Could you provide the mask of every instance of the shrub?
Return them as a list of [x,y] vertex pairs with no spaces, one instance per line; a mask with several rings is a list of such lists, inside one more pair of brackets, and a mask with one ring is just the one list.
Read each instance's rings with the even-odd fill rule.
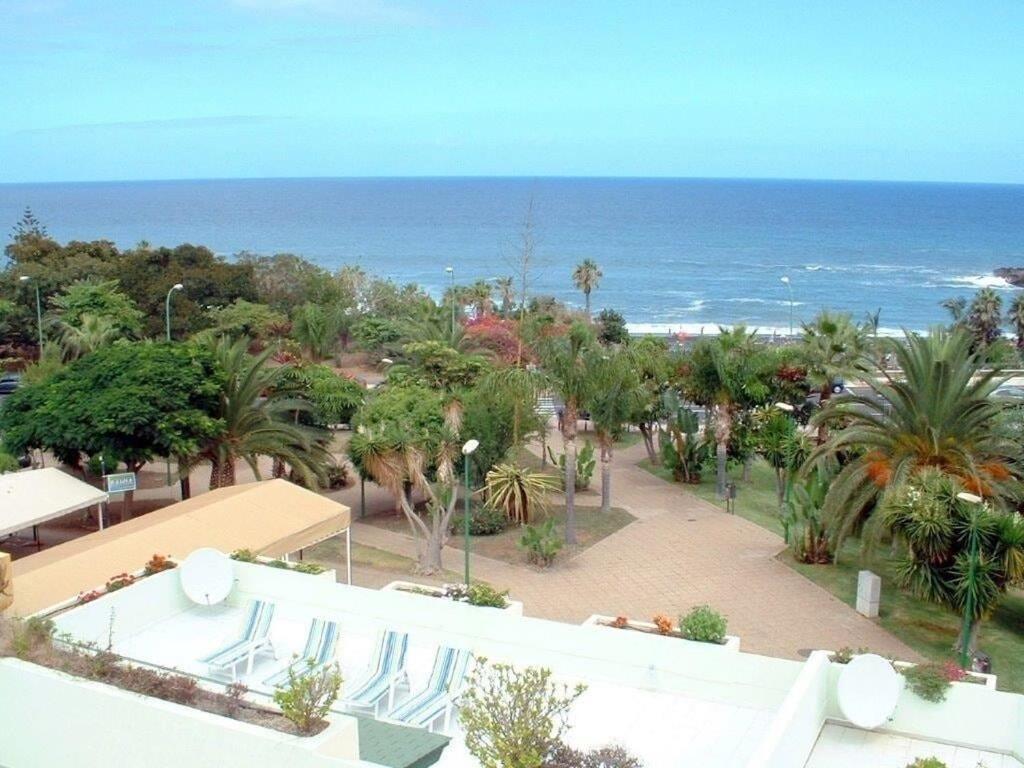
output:
[[543,768],[643,768],[640,760],[619,746],[607,746],[587,751],[577,750],[560,742],[556,745],[543,764]]
[[615,628],[627,628],[629,621],[628,617],[624,616],[617,616],[609,625]]
[[38,650],[47,648],[51,646],[55,628],[52,620],[35,617],[31,617],[25,620],[14,623],[12,627],[11,650],[18,659],[26,659]]
[[329,464],[326,469],[326,481],[325,485],[327,490],[336,490],[347,487],[352,481],[349,475],[348,465],[343,464]]
[[[470,535],[475,536],[486,536],[498,534],[506,530],[510,519],[503,510],[489,504],[478,505],[470,511]],[[453,517],[450,530],[453,535],[463,535],[465,517],[464,512]]]
[[521,524],[528,524],[538,511],[543,511],[547,505],[547,494],[557,486],[557,481],[551,476],[511,464],[503,463],[493,467],[486,475],[486,490],[489,505],[503,511],[509,521]]
[[317,575],[325,572],[326,568],[318,563],[312,562],[299,562],[294,566],[292,570],[301,573],[313,575]]
[[503,664],[489,664],[485,658],[480,658],[469,678],[461,700],[459,718],[465,734],[465,746],[483,768],[539,768],[560,742],[567,727],[567,714],[572,705],[585,689],[582,685],[572,687],[552,683],[550,670],[537,667],[516,668]]
[[281,559],[275,559],[265,563],[268,567],[287,570],[290,570],[291,566],[285,561]]
[[860,647],[855,650],[848,646],[844,646],[833,653],[830,657],[830,661],[840,664],[848,664],[854,657],[870,653],[870,650],[865,647]]
[[929,757],[925,758],[917,758],[912,762],[907,764],[906,768],[948,768],[947,764],[935,757]]
[[105,588],[108,593],[113,592],[126,587],[134,583],[136,579],[133,575],[126,573],[121,573],[110,578],[106,583]]
[[[585,440],[583,446],[578,449],[576,463],[575,490],[586,490],[590,485],[596,466],[595,445],[589,440]],[[556,456],[550,446],[547,449],[551,462],[559,467],[562,487],[564,488],[566,457],[565,452]]]
[[176,563],[170,560],[168,556],[154,554],[150,560],[145,564],[144,571],[145,575],[149,576],[163,571],[172,569],[176,567]]
[[[180,704],[189,705],[194,703],[200,691],[196,678],[176,673],[163,673],[144,667],[127,666],[120,670],[119,687],[144,695]],[[106,652],[97,655],[113,655]],[[109,666],[113,669],[114,663]]]
[[241,706],[249,689],[244,683],[238,682],[231,682],[225,686],[225,695],[227,699],[227,707],[229,716],[233,716]]
[[652,621],[659,633],[664,635],[668,635],[672,633],[673,626],[671,618],[663,614],[658,614],[653,617]]
[[231,559],[241,562],[254,563],[257,561],[257,554],[249,549],[237,549],[230,555]]
[[725,642],[725,638],[727,627],[727,619],[707,605],[703,605],[694,608],[685,616],[680,619],[680,631],[686,639],[702,642],[721,644]]
[[505,608],[508,603],[507,597],[508,591],[499,592],[489,585],[482,583],[476,583],[468,586],[464,584],[443,584],[444,597],[461,602],[465,602],[477,606]]
[[104,593],[98,590],[90,590],[85,592],[79,593],[77,600],[79,604],[85,604],[93,601],[101,597]]
[[529,562],[542,567],[547,567],[552,563],[563,545],[562,537],[554,530],[554,519],[550,518],[539,526],[526,525],[518,546],[525,551]]
[[923,664],[900,670],[906,679],[909,687],[919,697],[927,701],[937,703],[944,701],[951,683],[944,666],[940,664]]
[[291,666],[288,671],[288,683],[274,692],[273,699],[281,709],[283,714],[296,728],[302,735],[312,733],[323,719],[338,696],[342,681],[342,677],[337,664],[328,665],[316,670],[313,660],[307,660],[308,667],[305,671],[297,672]]

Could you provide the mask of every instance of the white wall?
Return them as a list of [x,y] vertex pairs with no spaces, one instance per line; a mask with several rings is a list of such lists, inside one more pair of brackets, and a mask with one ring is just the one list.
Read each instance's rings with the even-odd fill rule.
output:
[[[882,730],[990,750],[1013,753],[1024,762],[1024,696],[990,689],[984,686],[970,683],[953,683],[944,702],[934,703],[923,700],[906,686],[901,694],[893,718]],[[830,681],[827,717],[844,721],[836,696],[836,683],[844,666],[833,663],[829,672]]]
[[87,682],[14,659],[0,659],[0,764],[8,768],[52,768],[58,766],[97,768],[174,765],[192,768],[248,768],[275,764],[292,768],[339,768],[363,765],[358,760],[358,724],[353,718],[337,716],[327,730],[313,737],[297,737],[163,701],[148,698],[98,683]]
[[826,652],[819,651],[812,653],[754,753],[747,764],[747,768],[802,768],[810,755],[825,719],[828,705],[830,677],[829,672],[830,663]]

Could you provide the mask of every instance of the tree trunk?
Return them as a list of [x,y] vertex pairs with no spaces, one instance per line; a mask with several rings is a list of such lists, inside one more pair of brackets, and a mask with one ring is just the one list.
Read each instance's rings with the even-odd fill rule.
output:
[[[832,394],[832,388],[831,383],[826,383],[822,388],[819,401],[819,409],[823,409],[826,405]],[[826,424],[822,423],[818,428],[816,440],[819,445],[824,443],[828,437],[828,428]]]
[[655,448],[654,439],[654,435],[649,423],[645,422],[639,422],[638,427],[643,439],[644,444],[649,460],[653,466],[660,466],[660,458]]
[[777,499],[778,506],[781,512],[783,508],[785,500],[785,487],[784,468],[780,467],[776,467],[775,470],[776,483]]
[[180,475],[179,482],[182,501],[191,498],[190,473],[186,472]]
[[591,298],[589,289],[583,293],[585,293],[585,310],[588,321],[591,317]]
[[753,456],[748,456],[744,461],[743,465],[742,478],[743,482],[751,483],[751,476],[753,460]]
[[272,466],[272,477],[276,479],[279,478],[283,478],[286,474],[286,466],[284,461],[274,456]]
[[610,439],[606,444],[602,444],[601,449],[601,490],[602,496],[601,509],[602,513],[608,513],[610,510],[611,494],[611,470],[613,454],[613,449]]
[[[124,494],[122,505],[121,521],[123,522],[132,518],[132,513],[134,498],[134,491],[129,491]],[[143,465],[143,462],[129,460],[125,460],[126,470],[130,473],[137,474]]]
[[726,495],[727,465],[727,455],[728,445],[731,429],[731,416],[726,405],[715,405],[714,412],[714,430],[716,442],[716,493],[719,499],[724,499]]
[[[968,656],[972,661],[977,650],[978,636],[980,631],[981,623],[978,619],[974,619],[971,624],[968,636]],[[962,636],[958,633],[957,638],[954,644],[953,649],[956,653],[960,653],[962,649]]]
[[575,410],[567,408],[563,422],[565,450],[565,496],[566,508],[565,543],[570,546],[576,546],[577,540],[575,514],[575,489],[577,454],[575,435]]
[[211,462],[210,489],[235,486],[235,467],[233,458],[222,462],[218,460]]

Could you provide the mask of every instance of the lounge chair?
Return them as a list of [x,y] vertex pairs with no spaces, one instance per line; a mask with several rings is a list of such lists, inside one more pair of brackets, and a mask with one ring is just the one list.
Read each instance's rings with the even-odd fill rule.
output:
[[355,709],[373,709],[374,716],[378,716],[381,704],[386,698],[388,710],[392,708],[395,690],[402,685],[408,688],[408,679],[405,669],[405,661],[408,643],[408,634],[387,630],[379,635],[378,642],[366,676],[350,687],[341,701],[344,706]]
[[252,600],[249,604],[241,634],[237,639],[230,641],[215,651],[198,660],[208,665],[212,673],[229,674],[232,680],[237,680],[237,668],[240,663],[246,662],[246,674],[251,674],[254,658],[261,653],[275,653],[269,635],[269,631],[274,611],[274,604],[258,600]]
[[447,732],[455,702],[466,674],[472,655],[469,651],[443,646],[438,649],[430,678],[425,687],[388,712],[385,718],[417,727],[422,727],[432,730],[435,723],[443,717],[444,721],[443,731]]
[[315,618],[311,623],[303,653],[284,668],[267,677],[262,684],[274,688],[280,687],[289,683],[289,673],[293,671],[298,675],[310,671],[318,671],[334,660],[338,636],[337,623],[319,618]]

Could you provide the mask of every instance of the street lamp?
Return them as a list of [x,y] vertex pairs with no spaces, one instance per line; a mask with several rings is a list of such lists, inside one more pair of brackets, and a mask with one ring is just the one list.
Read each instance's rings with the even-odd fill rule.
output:
[[[969,553],[968,570],[966,582],[964,613],[961,634],[961,645],[960,664],[962,669],[967,670],[971,661],[969,643],[972,620],[975,570],[978,557],[979,542],[978,537],[977,520],[975,517],[969,530]],[[983,506],[984,502],[981,496],[967,492],[961,492],[956,495],[959,500],[979,507]]]
[[166,330],[166,338],[169,343],[171,340],[170,306],[171,295],[176,291],[181,291],[184,287],[182,283],[175,283],[169,290],[166,297],[165,306]]
[[464,457],[465,493],[464,504],[464,546],[465,568],[465,582],[468,588],[470,581],[470,493],[471,489],[470,482],[470,456],[479,447],[479,440],[472,439],[463,444],[462,451]]
[[794,331],[794,319],[793,321],[794,309],[793,292],[791,282],[789,277],[784,275],[780,279],[781,282],[786,285],[789,291],[790,316],[789,325],[789,335],[792,339]]
[[[40,287],[38,281],[35,281],[35,288],[37,317],[39,350],[39,355],[42,356],[43,340],[43,333],[41,309],[41,304]],[[27,283],[33,279],[26,275],[19,278],[20,282]]]
[[451,330],[453,338],[455,333],[456,315],[455,279],[454,272],[454,268],[451,266],[446,266],[445,271],[449,275],[451,288],[450,296],[451,304]]

